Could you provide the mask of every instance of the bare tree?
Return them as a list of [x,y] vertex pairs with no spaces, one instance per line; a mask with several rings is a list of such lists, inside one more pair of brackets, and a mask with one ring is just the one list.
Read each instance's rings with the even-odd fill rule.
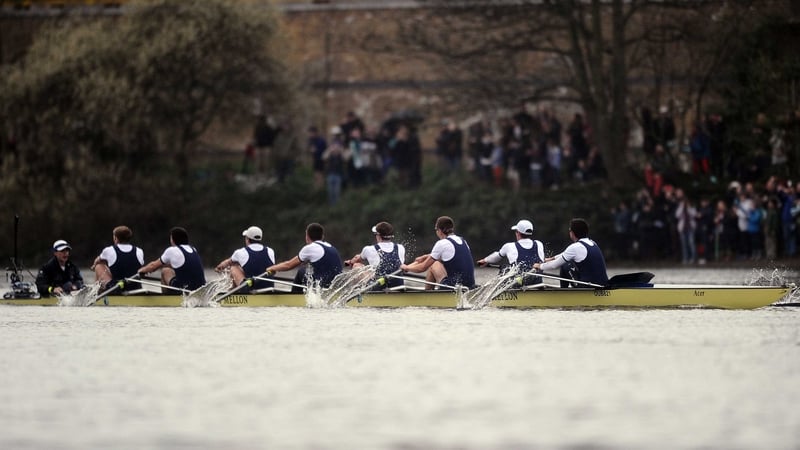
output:
[[660,101],[662,81],[681,81],[680,96],[698,109],[720,67],[726,60],[742,26],[742,14],[759,15],[761,11],[752,9],[751,2],[741,2],[732,7],[726,2],[671,2],[643,0],[523,0],[519,1],[429,1],[419,12],[399,21],[396,34],[387,34],[385,28],[364,35],[365,48],[378,52],[404,52],[426,61],[438,72],[452,81],[451,88],[436,93],[453,104],[475,108],[545,100],[577,104],[582,108],[592,129],[592,138],[603,154],[612,184],[623,185],[631,179],[630,160],[627,146],[629,129],[631,82],[638,79],[637,100]]

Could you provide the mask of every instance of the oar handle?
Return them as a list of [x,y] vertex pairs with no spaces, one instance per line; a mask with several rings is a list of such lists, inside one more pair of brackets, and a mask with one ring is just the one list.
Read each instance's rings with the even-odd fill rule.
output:
[[273,282],[279,284],[295,287],[303,289],[307,289],[307,286],[298,284],[293,282],[293,280],[289,281],[287,279],[280,277],[271,277],[267,278],[265,277],[259,276],[252,278],[259,280]]
[[[405,272],[403,276],[397,275],[388,275],[389,277],[404,280],[417,282],[436,287],[446,288],[445,289],[457,291],[457,286],[452,286],[434,282],[429,281],[419,277],[409,277]],[[462,286],[462,290],[468,290],[468,289]]]
[[536,276],[540,276],[546,278],[578,284],[596,288],[605,288],[607,287],[599,284],[566,278],[561,277],[544,273],[535,273]]
[[165,285],[159,282],[146,281],[152,279],[149,277],[141,277],[138,279],[131,278],[125,278],[126,281],[131,281],[141,283],[141,284],[155,287],[159,287],[177,291],[185,293],[191,293],[192,291],[185,289],[167,285]]

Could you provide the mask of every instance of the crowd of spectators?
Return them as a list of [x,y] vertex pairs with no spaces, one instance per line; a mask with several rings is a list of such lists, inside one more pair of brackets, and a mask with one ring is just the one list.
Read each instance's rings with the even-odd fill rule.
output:
[[[615,241],[612,247],[620,258],[680,260],[683,264],[704,264],[711,261],[755,260],[796,257],[800,226],[800,188],[791,179],[789,149],[800,144],[800,110],[770,126],[765,114],[760,114],[755,118],[749,137],[741,140],[736,147],[730,138],[722,114],[712,114],[694,123],[685,145],[680,145],[669,109],[663,106],[655,120],[645,108],[642,113],[643,149],[646,156],[643,177],[645,184],[632,201],[624,202],[611,208]],[[699,179],[714,184],[728,179],[727,189],[705,190],[697,189]],[[683,170],[678,159],[684,155],[689,155],[690,163]]]
[[[729,140],[727,126],[721,114],[711,114],[695,122],[683,137],[668,107],[661,107],[655,115],[643,107],[637,118],[641,132],[640,155],[643,185],[634,197],[611,208],[614,242],[606,247],[613,258],[650,260],[674,260],[689,264],[703,264],[710,261],[752,260],[794,257],[797,253],[800,188],[791,182],[788,147],[800,144],[800,111],[771,128],[764,114],[755,117],[750,138],[736,148]],[[566,128],[550,110],[544,109],[531,114],[523,105],[515,113],[492,120],[478,120],[462,130],[455,120],[444,120],[435,141],[435,154],[443,173],[472,176],[486,185],[511,189],[558,189],[563,183],[578,183],[607,177],[601,150],[593,140],[592,129],[580,113],[575,113]],[[420,186],[423,149],[417,132],[418,119],[394,118],[386,121],[374,132],[353,112],[348,112],[341,122],[326,133],[310,126],[306,148],[311,156],[316,188],[327,190],[329,204],[336,204],[344,188],[357,188],[386,181],[387,177],[394,177],[400,187],[412,188]],[[728,182],[728,188],[698,189],[698,183],[721,186]],[[272,146],[283,129],[279,127],[272,131]],[[268,139],[260,139],[256,132],[256,150]]]
[[415,120],[407,118],[396,118],[385,121],[376,132],[368,130],[361,119],[352,111],[347,113],[342,123],[330,129],[329,140],[322,136],[317,127],[309,127],[308,148],[311,156],[316,188],[326,188],[329,203],[333,205],[337,203],[344,188],[355,188],[382,183],[391,174],[395,175],[400,186],[408,188],[418,187],[421,182],[422,160],[422,148],[416,129]]
[[679,260],[684,264],[704,264],[710,261],[759,260],[766,259],[791,258],[797,256],[798,222],[800,215],[800,189],[790,181],[772,175],[760,189],[755,183],[732,181],[722,196],[704,195],[694,198],[682,188],[666,183],[658,196],[648,187],[641,188],[632,202],[622,202],[611,209],[615,240],[610,247],[616,256],[625,259],[658,260]]

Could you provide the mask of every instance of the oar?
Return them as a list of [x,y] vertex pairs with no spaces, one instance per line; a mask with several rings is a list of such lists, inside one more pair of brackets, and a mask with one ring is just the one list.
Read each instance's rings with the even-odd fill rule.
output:
[[303,289],[307,289],[307,286],[298,284],[290,281],[287,281],[282,278],[266,278],[261,276],[254,277],[252,278],[259,280],[273,282],[279,284],[295,287]]
[[[531,269],[527,271],[519,274],[514,277],[515,281],[512,285],[508,286],[507,289],[510,289],[517,285],[523,286],[524,281],[526,276],[542,276],[542,272],[536,269]],[[504,268],[500,264],[489,263],[484,266],[486,267],[503,269]],[[504,276],[507,272],[505,273],[501,273],[500,276]]]
[[133,281],[137,282],[141,284],[156,287],[165,288],[177,291],[188,294],[195,291],[191,291],[187,289],[161,284],[161,283],[146,281],[151,279],[153,279],[149,277],[144,279],[125,278],[126,281]]
[[392,277],[402,272],[403,271],[399,269],[389,274],[385,274],[377,279],[371,284],[357,293],[352,294],[349,298],[345,300],[345,303],[353,299],[361,296],[365,293],[386,285],[389,277]]
[[137,280],[141,277],[138,273],[131,277],[121,280],[116,283],[111,287],[97,295],[96,297],[88,302],[86,306],[91,306],[100,299],[105,297],[118,289],[122,289],[125,285],[125,281]]
[[[394,275],[387,275],[393,278],[399,279],[421,283],[432,286],[444,288],[450,290],[456,290],[454,286],[447,285],[428,281],[422,278]],[[463,286],[462,289],[466,289]]]
[[546,278],[578,284],[596,288],[608,288],[605,286],[589,282],[560,277],[548,274],[542,273],[536,273],[528,272],[522,275],[529,274],[539,276]]
[[252,287],[253,283],[253,278],[259,278],[264,276],[268,274],[266,270],[265,272],[255,277],[245,279],[242,283],[227,292],[222,294],[213,300],[214,302],[219,303],[226,298],[244,289],[245,288]]

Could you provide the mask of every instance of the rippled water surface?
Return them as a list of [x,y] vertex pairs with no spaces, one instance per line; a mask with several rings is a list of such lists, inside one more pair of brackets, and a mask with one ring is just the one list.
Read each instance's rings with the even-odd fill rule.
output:
[[[474,311],[266,308],[215,308],[211,309],[0,307],[0,366],[4,377],[0,386],[0,449],[274,448],[390,448],[394,449],[571,448],[760,448],[783,449],[798,448],[800,432],[800,308],[772,307],[751,311],[691,310],[522,311],[485,309]],[[741,283],[750,271],[660,271],[655,281]]]

